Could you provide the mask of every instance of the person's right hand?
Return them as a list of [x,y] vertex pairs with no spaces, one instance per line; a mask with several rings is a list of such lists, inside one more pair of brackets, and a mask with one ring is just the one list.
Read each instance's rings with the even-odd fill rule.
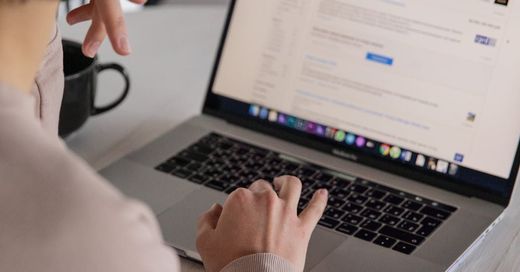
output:
[[281,257],[292,263],[297,271],[303,271],[309,241],[312,233],[327,206],[328,192],[323,189],[316,192],[306,208],[297,216],[297,209],[302,187],[301,182],[298,178],[287,176],[274,179],[274,184],[277,194],[270,183],[263,181],[258,181],[252,184],[249,189],[240,188],[233,192],[226,201],[223,207],[217,204],[202,216],[199,222],[197,246],[207,272],[217,272],[236,259],[249,255],[259,253],[271,253]]
[[[127,55],[131,53],[131,47],[128,38],[128,33],[121,5],[120,0],[90,0],[88,4],[83,5],[71,11],[67,16],[67,22],[72,25],[85,21],[92,20],[91,25],[84,40],[82,48],[84,55],[92,58],[96,55],[99,48],[108,35],[114,50],[121,55]],[[131,2],[142,5],[148,0],[128,0]]]

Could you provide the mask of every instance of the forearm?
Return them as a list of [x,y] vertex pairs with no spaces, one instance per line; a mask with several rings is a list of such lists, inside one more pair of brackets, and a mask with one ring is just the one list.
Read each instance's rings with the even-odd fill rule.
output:
[[46,47],[54,30],[56,9],[57,9],[58,2],[54,0],[18,2],[16,1],[7,1],[0,0],[0,81],[24,92],[29,92],[34,81],[35,76],[41,63]]

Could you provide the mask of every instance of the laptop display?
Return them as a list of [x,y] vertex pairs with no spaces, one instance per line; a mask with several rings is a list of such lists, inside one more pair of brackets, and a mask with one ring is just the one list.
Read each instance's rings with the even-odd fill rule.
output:
[[518,168],[520,129],[520,55],[520,6],[516,1],[448,0],[320,0],[314,1],[294,0],[233,1],[232,11],[206,103],[205,110],[240,119],[311,140],[317,144],[329,146],[334,155],[361,162],[374,162],[403,170],[411,176],[422,176],[448,183],[460,188],[469,188],[504,198],[509,198]]

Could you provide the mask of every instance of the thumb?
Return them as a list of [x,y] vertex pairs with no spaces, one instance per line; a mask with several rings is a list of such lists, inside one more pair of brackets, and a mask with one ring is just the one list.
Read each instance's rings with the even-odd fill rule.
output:
[[198,231],[199,233],[217,229],[216,228],[223,209],[221,205],[219,204],[214,204],[209,210],[200,217],[198,227]]

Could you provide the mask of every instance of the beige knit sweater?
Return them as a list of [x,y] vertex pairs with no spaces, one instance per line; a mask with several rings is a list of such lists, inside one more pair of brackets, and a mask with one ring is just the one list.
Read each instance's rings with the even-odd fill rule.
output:
[[[50,44],[40,71],[36,79],[32,97],[0,83],[0,271],[11,272],[124,272],[179,271],[178,258],[172,249],[164,245],[156,219],[148,207],[144,204],[126,197],[104,180],[83,161],[70,152],[57,136],[58,117],[63,85],[61,38],[57,33]],[[292,265],[282,258],[272,254],[256,254],[237,259],[222,270],[226,272],[249,271],[294,271]]]

